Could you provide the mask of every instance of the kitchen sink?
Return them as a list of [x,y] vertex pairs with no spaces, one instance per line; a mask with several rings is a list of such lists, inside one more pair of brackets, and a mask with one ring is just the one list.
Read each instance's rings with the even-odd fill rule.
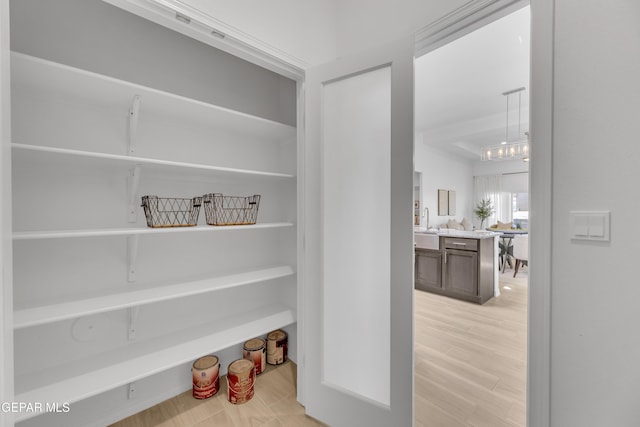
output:
[[414,233],[414,237],[415,247],[420,249],[439,250],[441,245],[439,244],[440,240],[439,235],[433,233],[425,232],[423,233]]

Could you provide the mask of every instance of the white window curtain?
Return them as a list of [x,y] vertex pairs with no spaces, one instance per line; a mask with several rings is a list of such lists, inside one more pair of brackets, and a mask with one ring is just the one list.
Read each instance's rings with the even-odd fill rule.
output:
[[[510,194],[502,191],[502,174],[492,175],[474,176],[474,210],[482,200],[487,199],[491,201],[494,209],[494,214],[485,221],[485,228],[499,221],[505,223],[511,222],[512,218]],[[478,228],[480,225],[480,219],[474,216],[474,223]]]

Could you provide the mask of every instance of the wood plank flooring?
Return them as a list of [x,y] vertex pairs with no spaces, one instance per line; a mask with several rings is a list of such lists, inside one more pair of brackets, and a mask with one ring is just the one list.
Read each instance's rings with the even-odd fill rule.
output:
[[226,377],[221,379],[220,384],[221,389],[215,396],[204,400],[195,400],[190,390],[114,424],[109,427],[256,427],[313,427],[326,425],[304,414],[304,409],[296,400],[296,365],[290,360],[282,365],[276,366],[268,365],[266,370],[256,378],[254,397],[246,403],[235,405],[228,402],[227,397]]
[[500,277],[501,296],[491,300],[482,306],[420,291],[415,291],[415,427],[522,427],[526,426],[527,289],[527,268],[512,279],[513,271],[508,270]]
[[[500,276],[502,295],[481,306],[420,291],[415,291],[415,427],[524,427],[526,412],[527,272],[526,268],[513,280],[511,270]],[[206,400],[195,400],[188,391],[110,426],[112,427],[203,427],[207,426],[232,427],[262,426],[267,427],[288,427],[325,426],[304,413],[304,408],[295,400],[296,364],[288,362],[275,368],[271,366],[257,378],[255,397],[243,405],[232,405],[226,399],[226,378],[221,381],[221,389],[216,396]]]

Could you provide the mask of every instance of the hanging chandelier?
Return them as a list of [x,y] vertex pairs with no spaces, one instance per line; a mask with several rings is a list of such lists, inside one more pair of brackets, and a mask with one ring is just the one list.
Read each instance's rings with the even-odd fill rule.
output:
[[521,95],[525,87],[522,87],[502,93],[506,98],[506,116],[505,139],[501,144],[482,148],[481,155],[481,161],[488,161],[517,160],[529,161],[529,153],[530,145],[528,132],[524,132],[526,139],[509,142],[509,97],[514,94],[518,93],[518,131],[517,135],[519,136],[521,132]]

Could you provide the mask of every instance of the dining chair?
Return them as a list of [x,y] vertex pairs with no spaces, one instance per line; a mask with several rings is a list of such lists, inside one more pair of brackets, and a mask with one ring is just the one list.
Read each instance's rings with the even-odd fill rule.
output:
[[528,265],[528,234],[523,234],[514,236],[513,241],[513,256],[515,259],[515,271],[513,277],[516,277],[520,266],[524,265]]
[[499,242],[499,268],[504,274],[507,263],[511,269],[512,266],[511,261],[513,257],[513,251],[512,240],[513,236],[509,234],[501,234]]

